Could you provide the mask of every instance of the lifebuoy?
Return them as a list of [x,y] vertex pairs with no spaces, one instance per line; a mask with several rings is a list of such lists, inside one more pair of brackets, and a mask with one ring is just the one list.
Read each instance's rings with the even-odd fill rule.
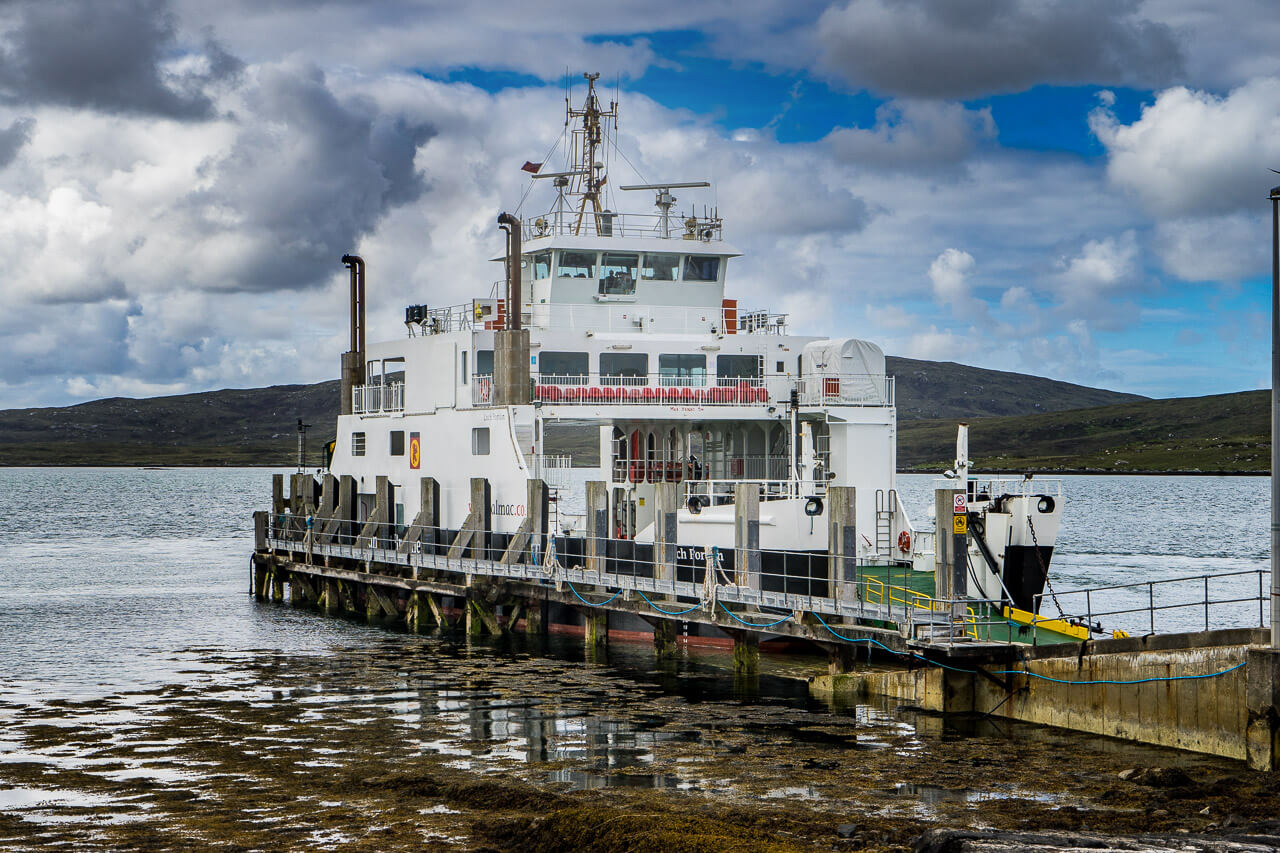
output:
[[904,530],[900,532],[897,541],[897,546],[900,551],[905,554],[911,552],[911,536],[908,530]]

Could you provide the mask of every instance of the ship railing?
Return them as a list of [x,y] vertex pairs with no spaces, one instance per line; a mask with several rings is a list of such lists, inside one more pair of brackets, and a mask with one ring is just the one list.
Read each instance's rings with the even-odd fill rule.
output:
[[875,629],[895,628],[904,636],[940,644],[1010,641],[1006,621],[983,602],[932,597],[932,572],[916,572],[909,563],[870,556],[835,555],[824,552],[766,549],[749,559],[716,547],[676,543],[666,558],[674,564],[657,565],[654,546],[617,535],[595,539],[563,535],[533,536],[512,561],[506,552],[512,541],[511,534],[489,534],[461,549],[452,547],[460,535],[456,529],[363,523],[337,519],[296,517],[287,512],[270,519],[266,546],[302,562],[333,556],[369,564],[453,573],[461,583],[468,576],[486,576],[542,583],[567,583],[588,600],[602,600],[621,589],[640,592],[658,607],[690,613],[699,609],[703,616],[723,624],[733,615],[755,629],[767,633],[786,622],[800,623],[805,614],[819,614],[836,636],[860,625]]
[[[658,332],[678,334],[751,334],[772,335],[785,334],[787,315],[759,311],[743,312],[718,306],[673,306],[642,304],[630,302],[625,304],[563,303],[535,305],[525,317],[531,326],[553,331],[574,330],[590,330],[597,333],[639,333]],[[748,324],[742,320],[748,314],[753,318]]]
[[544,480],[549,487],[560,489],[568,488],[572,483],[573,459],[571,455],[557,455],[537,454],[528,458],[532,478]]
[[477,374],[473,376],[472,389],[472,406],[484,407],[493,405],[494,399],[494,386],[492,374]]
[[[764,500],[796,495],[794,488],[784,493],[780,484],[788,482],[788,461],[783,457],[714,455],[706,460],[695,455],[685,456],[659,451],[648,453],[642,452],[635,458],[615,457],[611,463],[612,482],[653,483],[668,482],[687,483],[686,498],[695,494],[714,498],[703,505],[732,503],[733,485],[744,482],[761,483]],[[806,494],[819,494],[818,488],[826,489],[824,483],[813,487]]]
[[677,406],[757,406],[788,398],[791,385],[789,377],[723,377],[709,376],[705,372],[689,375],[662,373],[642,375],[576,374],[561,375],[543,374],[534,377],[534,399],[542,404],[561,405],[654,405]]
[[397,382],[384,385],[374,384],[356,386],[352,389],[353,399],[353,413],[358,414],[373,414],[387,412],[399,412],[404,410],[404,383]]
[[[758,310],[742,311],[716,306],[698,307],[653,305],[628,302],[624,304],[567,303],[524,305],[522,312],[522,326],[555,331],[588,329],[598,333],[645,333],[657,331],[679,334],[727,334],[778,335],[787,334],[787,315]],[[410,323],[410,334],[436,334],[466,330],[493,330],[505,328],[505,299],[492,295],[489,300],[480,300],[458,305],[426,309],[421,320]],[[506,282],[495,282],[490,293],[500,293]],[[523,285],[530,289],[533,283],[527,279]]]
[[1110,635],[1116,630],[1135,635],[1234,627],[1264,627],[1269,624],[1270,572],[1264,569],[1253,569],[1069,589],[1051,587],[1034,598],[1039,619],[1061,619],[1095,633]]
[[[1024,475],[1017,478],[970,474],[968,482],[967,492],[970,500],[985,500],[1000,496],[1031,497],[1040,497],[1049,496],[1061,501],[1063,493],[1061,480]],[[961,488],[955,479],[936,478],[932,481],[934,490]]]
[[721,241],[722,229],[720,219],[713,217],[694,217],[691,223],[688,219],[674,215],[667,217],[657,214],[618,213],[610,211],[580,216],[576,213],[552,211],[523,221],[522,239],[527,241],[552,236],[583,236],[687,239],[691,241]]
[[[757,470],[768,468],[775,476],[752,476],[691,480],[684,482],[686,507],[696,496],[702,507],[732,505],[735,501],[736,488],[743,484],[753,484],[758,487],[761,500],[766,502],[774,500],[817,497],[826,493],[826,481],[802,480],[791,480],[786,475],[786,459],[781,459],[758,460]],[[742,462],[752,461],[743,458]]]
[[801,405],[874,406],[890,406],[895,404],[895,390],[894,377],[883,374],[854,374],[823,373],[805,375],[796,382]]

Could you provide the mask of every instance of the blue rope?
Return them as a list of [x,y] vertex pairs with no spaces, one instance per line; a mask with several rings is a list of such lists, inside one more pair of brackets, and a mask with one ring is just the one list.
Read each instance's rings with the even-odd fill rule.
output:
[[687,609],[678,611],[668,611],[659,607],[650,600],[641,590],[637,589],[636,592],[656,611],[665,615],[672,616],[683,615],[698,609],[703,605],[700,601]]
[[[1054,678],[1025,670],[1006,670],[992,672],[998,675],[1022,675],[1055,683],[1070,685],[1089,685],[1106,684],[1125,685],[1167,681],[1206,679],[1221,676],[1243,667],[1247,660],[1220,672],[1192,675],[1149,677],[1144,679],[1126,680],[1097,680],[1077,681]],[[913,652],[899,652],[873,638],[851,638],[838,633],[825,622],[819,614],[813,613],[820,623],[833,635],[848,642],[866,642],[876,645],[897,656],[913,657],[944,669],[970,674],[977,674],[977,671],[955,667],[940,663]]]
[[566,581],[566,584],[578,599],[590,607],[602,607],[608,604],[622,594],[623,590],[620,589],[606,600],[599,603],[593,603],[587,600],[574,588],[572,584]]
[[1191,680],[1211,678],[1224,675],[1245,666],[1246,660],[1221,672],[1192,675],[1166,676],[1152,677],[1133,680],[1103,680],[1073,681],[1055,678],[1027,671],[1005,670],[994,674],[1008,674],[1025,675],[1056,683],[1072,685],[1088,685],[1107,684],[1126,685],[1165,681]]
[[762,625],[757,625],[743,620],[727,609],[722,602],[718,602],[723,610],[734,619],[744,625],[753,628],[766,628],[775,626],[792,618],[795,613],[790,613],[778,620],[774,622]]

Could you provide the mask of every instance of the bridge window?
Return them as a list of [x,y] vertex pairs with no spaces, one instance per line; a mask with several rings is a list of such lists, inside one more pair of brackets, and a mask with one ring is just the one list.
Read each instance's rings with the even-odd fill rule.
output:
[[487,427],[481,427],[472,429],[472,455],[490,455],[490,429]]
[[390,443],[389,452],[391,456],[403,456],[405,453],[405,435],[404,431],[390,431]]
[[641,273],[642,279],[648,281],[676,281],[679,277],[680,256],[676,254],[658,253],[645,253]]
[[659,372],[663,386],[700,386],[705,384],[706,370],[706,356],[689,354],[659,354]]
[[610,252],[605,252],[602,259],[599,292],[606,295],[629,295],[634,294],[639,255]]
[[589,373],[589,354],[585,352],[543,352],[538,356],[540,376],[570,377],[579,384],[584,384],[587,380]]
[[550,251],[536,253],[531,256],[533,278],[537,280],[549,278],[551,274],[552,256]]
[[563,251],[560,254],[560,260],[557,272],[558,277],[575,278],[595,278],[594,274],[596,259],[596,253]]
[[352,432],[351,455],[354,457],[361,457],[365,456],[366,442],[366,434],[363,432]]
[[684,272],[684,280],[695,282],[713,282],[718,280],[720,261],[720,257],[712,256],[691,255],[685,257]]
[[637,383],[618,381],[624,378],[633,378],[642,380],[647,376],[648,366],[648,355],[644,353],[602,353],[599,359],[601,382],[606,385],[619,385],[644,384],[643,381]]

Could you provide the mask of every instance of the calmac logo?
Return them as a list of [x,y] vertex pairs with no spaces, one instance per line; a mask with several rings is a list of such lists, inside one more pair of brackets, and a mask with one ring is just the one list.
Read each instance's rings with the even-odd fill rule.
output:
[[411,432],[409,443],[409,460],[410,468],[415,470],[420,468],[421,458],[421,447],[420,434],[416,432]]

